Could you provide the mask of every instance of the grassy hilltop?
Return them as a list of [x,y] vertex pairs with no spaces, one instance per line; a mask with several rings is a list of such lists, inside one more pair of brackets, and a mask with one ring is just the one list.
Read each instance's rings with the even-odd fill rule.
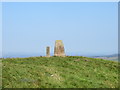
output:
[[2,81],[3,86],[1,87],[6,88],[118,88],[118,62],[111,61],[100,59],[89,58],[85,57],[73,56],[70,56],[66,57],[39,57],[19,58],[7,58],[2,60],[3,67],[2,68],[2,73],[3,79],[2,77],[3,83]]

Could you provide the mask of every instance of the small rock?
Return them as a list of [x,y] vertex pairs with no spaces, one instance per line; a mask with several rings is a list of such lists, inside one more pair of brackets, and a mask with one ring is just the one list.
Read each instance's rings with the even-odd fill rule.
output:
[[51,76],[53,76],[52,74]]
[[85,59],[84,61],[89,61]]

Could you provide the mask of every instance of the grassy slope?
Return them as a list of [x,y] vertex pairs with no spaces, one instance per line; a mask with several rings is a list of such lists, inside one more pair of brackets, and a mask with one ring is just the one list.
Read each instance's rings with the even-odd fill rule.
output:
[[2,59],[0,59],[0,90],[2,87]]
[[6,88],[101,88],[99,87],[105,88],[109,88],[118,87],[118,62],[109,61],[107,60],[97,59],[82,57],[74,56],[70,56],[72,57],[49,57],[51,58],[43,57],[39,57],[21,58],[11,58],[3,59],[3,87]]

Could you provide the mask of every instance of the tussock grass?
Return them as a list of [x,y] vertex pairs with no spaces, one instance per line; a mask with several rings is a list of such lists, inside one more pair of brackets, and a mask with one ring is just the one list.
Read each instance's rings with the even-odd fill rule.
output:
[[118,62],[110,61],[107,60],[90,58],[77,56],[68,56],[66,57],[39,57],[19,58],[7,58],[2,60],[2,65],[3,63],[2,69],[3,67],[2,73],[3,78],[2,76],[3,83],[2,81],[3,86],[1,87],[6,88],[118,88]]

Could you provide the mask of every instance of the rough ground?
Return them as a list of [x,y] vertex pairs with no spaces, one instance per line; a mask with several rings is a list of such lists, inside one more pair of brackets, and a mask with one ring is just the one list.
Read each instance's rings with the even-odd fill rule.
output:
[[111,61],[100,59],[89,58],[85,57],[74,56],[70,56],[68,57],[39,57],[19,58],[7,58],[2,60],[3,65],[2,69],[3,68],[2,72],[3,76],[2,81],[3,79],[2,87],[5,88],[118,88],[118,62]]

